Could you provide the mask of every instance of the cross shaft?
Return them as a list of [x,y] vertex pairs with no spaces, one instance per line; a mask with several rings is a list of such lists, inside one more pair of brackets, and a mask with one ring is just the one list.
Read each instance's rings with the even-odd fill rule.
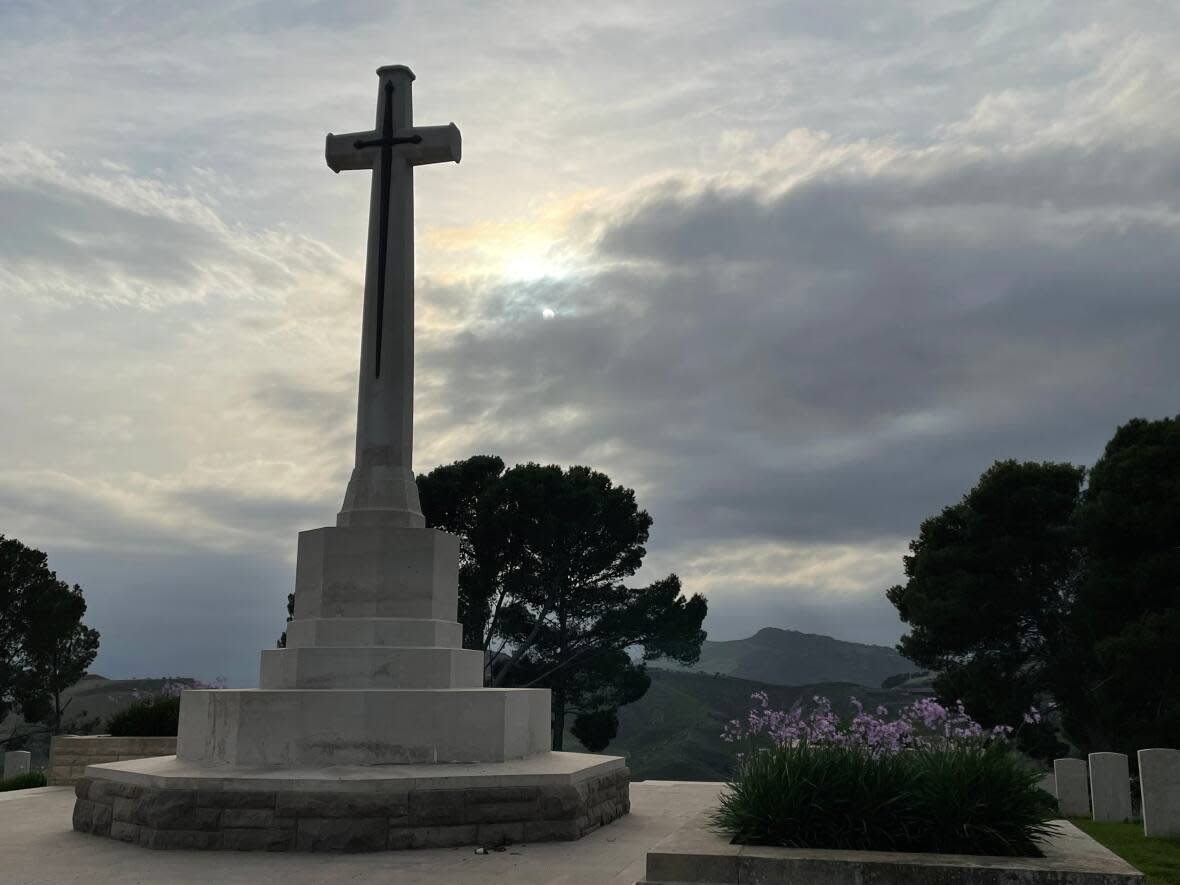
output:
[[356,462],[338,521],[339,526],[364,524],[414,526],[424,524],[412,470],[413,378],[413,166],[461,160],[461,137],[456,126],[413,127],[410,87],[415,75],[403,65],[378,68],[380,81],[374,130],[327,136],[325,150],[326,163],[335,171],[369,169],[372,174],[359,381]]

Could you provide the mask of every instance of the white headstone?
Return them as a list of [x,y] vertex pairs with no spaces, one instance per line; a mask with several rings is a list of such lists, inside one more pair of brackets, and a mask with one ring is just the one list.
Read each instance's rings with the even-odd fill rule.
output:
[[1180,836],[1180,750],[1156,748],[1137,751],[1138,755],[1144,834],[1149,837]]
[[1059,809],[1062,815],[1068,817],[1083,817],[1088,815],[1090,811],[1088,783],[1088,767],[1086,761],[1078,759],[1063,758],[1054,761],[1054,771]]
[[1127,754],[1111,752],[1101,752],[1088,755],[1091,803],[1094,821],[1130,821],[1132,814],[1129,769]]
[[7,779],[29,773],[31,766],[31,753],[28,751],[10,751],[5,753],[4,760],[4,779]]
[[1056,781],[1054,773],[1046,773],[1038,780],[1038,787],[1046,792],[1055,798],[1057,795]]

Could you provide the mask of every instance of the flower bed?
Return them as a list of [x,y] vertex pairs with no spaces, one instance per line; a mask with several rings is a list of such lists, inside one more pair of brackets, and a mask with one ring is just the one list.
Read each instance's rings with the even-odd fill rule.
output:
[[857,706],[853,717],[837,718],[827,700],[818,697],[810,710],[770,711],[764,695],[755,697],[760,703],[745,720],[731,723],[726,738],[751,741],[714,817],[714,824],[736,843],[804,848],[921,852],[1013,856],[1038,856],[1037,841],[1044,837],[1055,808],[1051,798],[1037,787],[1041,774],[1009,749],[1009,728],[984,730],[960,707],[948,709],[927,698],[891,717],[883,708],[872,714]]

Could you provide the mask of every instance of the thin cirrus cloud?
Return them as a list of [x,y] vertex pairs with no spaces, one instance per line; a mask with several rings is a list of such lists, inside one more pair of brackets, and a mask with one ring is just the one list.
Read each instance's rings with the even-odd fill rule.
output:
[[643,580],[677,570],[688,589],[710,596],[710,633],[726,639],[772,624],[888,644],[902,630],[881,592],[900,577],[901,556],[921,519],[957,499],[996,457],[1093,461],[1117,423],[1176,412],[1179,243],[1176,13],[1118,4],[963,3],[798,4],[717,11],[715,4],[601,7],[555,4],[541,17],[528,4],[465,5],[443,15],[413,7],[231,2],[185,6],[13,4],[0,11],[0,106],[7,109],[0,186],[0,402],[5,461],[0,473],[0,531],[44,548],[63,577],[82,583],[104,642],[98,672],[254,678],[255,653],[280,631],[297,530],[330,522],[349,472],[367,187],[363,174],[331,175],[320,158],[324,131],[361,128],[372,115],[372,66],[406,60],[417,69],[416,117],[463,126],[464,163],[418,174],[417,469],[490,450],[509,460],[591,464],[636,490],[656,521]]

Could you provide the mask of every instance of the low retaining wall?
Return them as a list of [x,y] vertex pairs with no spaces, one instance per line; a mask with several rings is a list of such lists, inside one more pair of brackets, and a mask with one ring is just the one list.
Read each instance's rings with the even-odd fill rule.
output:
[[1054,821],[1055,829],[1040,844],[1044,857],[1028,858],[782,848],[731,844],[712,827],[707,814],[688,824],[647,853],[646,876],[638,885],[680,885],[691,882],[730,885],[741,883],[779,883],[783,885],[865,885],[1063,885],[1144,885],[1144,875],[1066,821]]
[[64,735],[52,737],[47,780],[49,785],[74,786],[83,778],[86,765],[139,759],[151,757],[176,755],[177,737],[114,737],[107,735],[88,736]]

